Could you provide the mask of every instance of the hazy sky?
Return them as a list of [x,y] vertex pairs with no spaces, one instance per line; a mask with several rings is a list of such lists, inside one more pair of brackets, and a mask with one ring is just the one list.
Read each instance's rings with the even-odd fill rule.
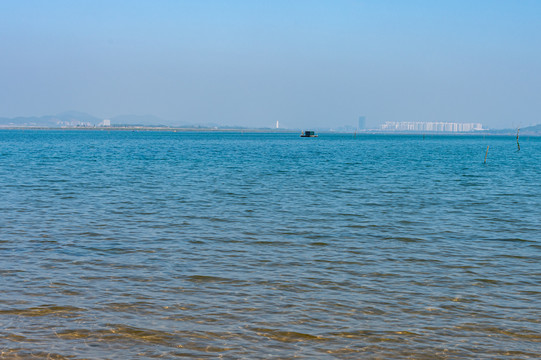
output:
[[232,0],[58,1],[1,0],[0,5],[0,117],[54,114],[68,110],[78,110],[105,118],[123,114],[153,114],[177,124],[213,122],[226,125],[273,126],[278,119],[283,127],[330,127],[356,124],[359,115],[366,115],[368,125],[374,126],[385,121],[439,121],[480,122],[489,127],[510,127],[541,123],[541,1],[533,0],[366,1],[268,0],[236,1]]

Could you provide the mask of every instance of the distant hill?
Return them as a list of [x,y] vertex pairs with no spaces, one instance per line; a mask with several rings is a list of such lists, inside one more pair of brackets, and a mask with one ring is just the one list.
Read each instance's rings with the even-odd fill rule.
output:
[[[90,127],[97,126],[102,123],[103,119],[86,113],[74,111],[68,111],[53,115],[37,116],[6,118],[0,118],[0,126],[12,126],[21,127],[29,126],[38,127]],[[127,125],[156,126],[171,126],[170,122],[161,118],[151,115],[122,115],[109,118],[111,125]]]
[[98,124],[103,120],[96,117],[85,113],[73,111],[69,111],[53,115],[27,117],[0,118],[0,125],[5,126],[35,126],[42,127],[85,126],[93,126]]
[[[541,135],[541,124],[536,125],[524,127],[521,127],[519,131],[519,135]],[[514,129],[492,129],[487,131],[487,133],[495,134],[508,135],[515,135],[517,132],[517,128],[512,128]]]
[[520,131],[522,133],[532,133],[541,134],[541,124],[537,124],[537,125],[525,127],[526,128],[521,128]]
[[[5,118],[0,118],[0,127],[49,127],[53,128],[62,127],[91,127],[98,126],[102,123],[104,119],[86,113],[74,111],[68,111],[53,115]],[[179,127],[201,129],[243,129],[243,127],[233,126],[222,126],[218,124],[211,123],[199,124],[183,124],[175,123],[153,115],[145,115],[125,114],[108,118],[112,127],[127,126],[171,127]]]
[[[0,127],[49,127],[53,128],[62,127],[91,127],[98,126],[102,123],[104,119],[82,112],[72,111],[67,111],[55,115],[35,116],[26,117],[0,118]],[[153,115],[142,115],[126,114],[109,118],[111,126],[115,127],[122,126],[136,126],[167,127],[172,126],[176,127],[197,128],[203,129],[208,128],[241,129],[241,127],[229,126],[222,126],[213,123],[199,124],[176,124],[172,122]]]

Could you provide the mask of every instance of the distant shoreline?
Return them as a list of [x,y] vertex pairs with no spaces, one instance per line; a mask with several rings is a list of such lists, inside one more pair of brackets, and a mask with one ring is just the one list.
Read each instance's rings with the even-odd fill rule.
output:
[[116,126],[106,127],[43,127],[35,126],[37,127],[29,126],[0,126],[0,130],[54,130],[77,131],[149,131],[172,132],[254,132],[277,133],[300,133],[301,130],[281,129],[238,129],[216,128],[194,128],[172,127],[131,126],[125,127]]
[[[286,134],[291,133],[300,133],[302,129],[269,129],[247,128],[243,129],[213,128],[165,127],[139,126],[122,126],[100,127],[59,127],[27,126],[4,126],[0,125],[0,130],[31,130],[54,131],[143,131],[170,132],[222,132],[231,133],[235,132],[244,133],[282,133]],[[347,132],[327,130],[316,131],[317,133],[324,134],[365,135],[409,135],[432,136],[444,135],[447,136],[516,136],[516,132],[503,130],[497,131],[465,132],[428,132],[406,131],[393,131],[367,130],[356,132],[349,131]],[[541,132],[536,132],[520,131],[520,137],[527,136],[541,136]]]

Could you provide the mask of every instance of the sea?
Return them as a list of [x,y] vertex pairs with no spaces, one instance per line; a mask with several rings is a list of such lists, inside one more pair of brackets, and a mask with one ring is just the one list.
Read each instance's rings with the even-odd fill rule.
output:
[[0,358],[5,359],[425,359],[541,359],[541,137],[519,137],[520,151],[515,136],[417,134],[413,135],[320,133],[318,138],[301,138],[298,133],[133,131],[103,130],[0,130]]

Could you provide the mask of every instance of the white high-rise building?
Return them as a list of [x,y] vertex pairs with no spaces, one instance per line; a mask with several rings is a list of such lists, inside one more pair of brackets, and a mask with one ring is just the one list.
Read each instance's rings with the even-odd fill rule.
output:
[[381,130],[388,131],[420,131],[443,132],[463,132],[482,131],[483,129],[482,124],[478,123],[461,123],[439,122],[385,122],[380,128]]

